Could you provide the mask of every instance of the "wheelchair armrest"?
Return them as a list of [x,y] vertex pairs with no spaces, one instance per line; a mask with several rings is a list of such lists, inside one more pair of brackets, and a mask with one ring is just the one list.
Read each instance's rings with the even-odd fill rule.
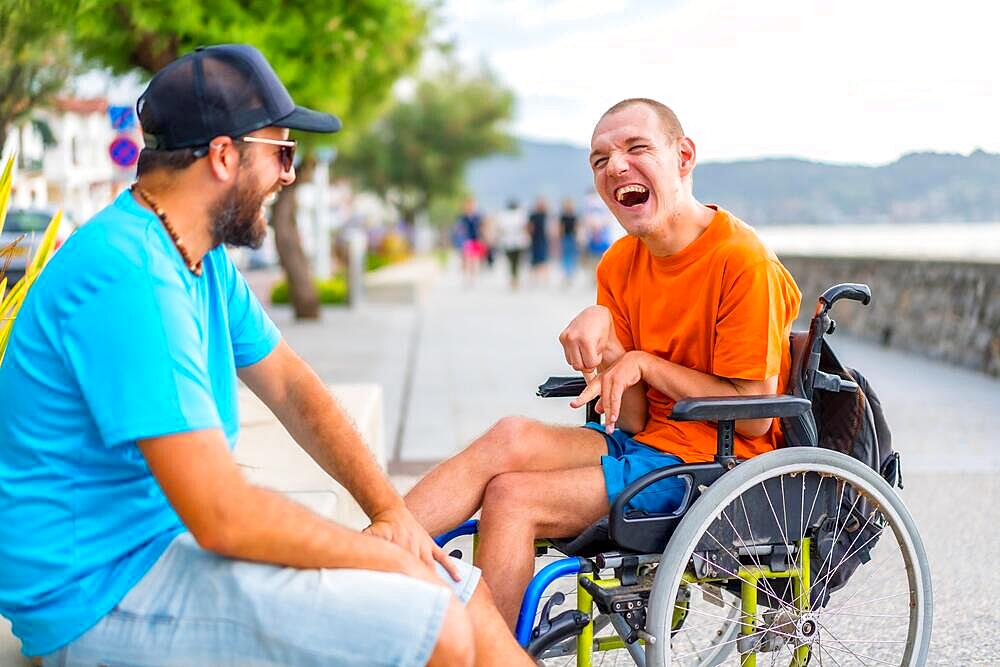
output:
[[[583,392],[587,385],[586,380],[581,376],[559,376],[551,377],[537,389],[536,395],[543,398],[562,397],[576,397]],[[595,398],[587,403],[585,414],[585,422],[601,423],[601,415],[595,410],[599,398]]]
[[718,421],[769,418],[786,418],[800,415],[812,406],[808,399],[787,395],[753,395],[748,396],[703,397],[684,399],[675,404],[669,418],[676,421]]
[[543,384],[538,387],[536,395],[543,398],[560,397],[577,397],[587,386],[586,382],[582,376],[559,376],[557,377],[551,377]]
[[[663,551],[670,536],[690,506],[701,494],[702,489],[713,483],[726,472],[726,468],[715,462],[709,463],[682,464],[672,465],[650,471],[628,485],[618,496],[612,504],[609,515],[609,536],[614,542],[623,547],[640,553],[659,553]],[[677,508],[670,515],[648,515],[626,511],[627,503],[643,489],[668,477],[680,477],[686,484],[684,496]]]

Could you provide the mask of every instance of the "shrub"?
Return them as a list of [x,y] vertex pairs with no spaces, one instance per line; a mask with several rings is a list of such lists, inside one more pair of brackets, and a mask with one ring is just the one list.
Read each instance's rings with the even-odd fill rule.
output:
[[366,264],[365,271],[373,271],[379,269],[392,263],[392,261],[388,256],[381,253],[371,252],[366,253]]
[[[328,279],[315,279],[315,284],[319,299],[321,304],[346,304],[348,299],[348,288],[346,279],[343,274],[338,274]],[[273,286],[270,299],[272,304],[290,304],[290,292],[287,280],[282,279]]]

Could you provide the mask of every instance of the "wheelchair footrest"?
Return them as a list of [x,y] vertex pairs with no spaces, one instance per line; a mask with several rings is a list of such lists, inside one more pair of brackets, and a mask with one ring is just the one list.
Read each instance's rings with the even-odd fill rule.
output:
[[550,647],[568,638],[579,634],[581,630],[590,623],[590,616],[579,611],[571,609],[563,612],[544,623],[544,632],[542,624],[532,632],[531,639],[527,647],[527,651],[532,657],[537,657]]
[[648,600],[652,585],[651,580],[642,580],[634,585],[611,588],[603,588],[586,579],[580,579],[579,582],[593,598],[595,604],[602,613],[607,614],[616,613],[625,614],[630,611],[644,609],[648,606]]

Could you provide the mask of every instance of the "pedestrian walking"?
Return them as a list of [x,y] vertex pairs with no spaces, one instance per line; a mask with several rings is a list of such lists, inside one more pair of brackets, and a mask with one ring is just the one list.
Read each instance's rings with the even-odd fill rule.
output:
[[592,280],[596,280],[596,268],[600,260],[612,243],[612,228],[615,224],[615,220],[600,198],[593,190],[585,197],[582,221],[584,226],[584,234],[586,239],[585,250],[585,259],[587,270]]
[[467,283],[473,283],[479,274],[482,262],[486,254],[486,246],[483,240],[483,224],[482,217],[477,210],[474,198],[468,196],[463,203],[463,209],[456,223],[456,228],[461,236],[461,246],[463,269]]
[[570,286],[577,269],[578,257],[578,220],[573,199],[568,197],[563,200],[559,222],[561,261],[564,277],[564,285]]
[[548,225],[549,219],[547,202],[544,197],[538,197],[528,219],[528,226],[530,237],[530,259],[533,281],[538,284],[544,284],[547,278],[547,273],[549,258],[549,232]]
[[504,210],[496,215],[496,228],[497,244],[503,251],[507,258],[509,266],[511,288],[516,290],[519,286],[520,268],[522,257],[530,242],[526,215],[516,199],[511,199]]

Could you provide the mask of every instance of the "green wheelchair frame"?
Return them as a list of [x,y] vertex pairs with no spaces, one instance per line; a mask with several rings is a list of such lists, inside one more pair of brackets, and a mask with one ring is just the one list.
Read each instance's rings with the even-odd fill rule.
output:
[[[547,649],[575,634],[575,653],[577,667],[591,667],[594,653],[623,649],[633,650],[621,635],[634,633],[635,639],[631,646],[644,645],[648,637],[641,626],[645,620],[644,614],[635,614],[641,620],[640,627],[616,627],[618,635],[595,638],[595,593],[613,594],[638,574],[626,569],[655,564],[657,559],[649,557],[633,558],[616,554],[601,554],[596,559],[568,557],[557,560],[538,572],[527,587],[519,614],[515,634],[519,643],[534,656],[542,657]],[[740,584],[741,634],[752,635],[757,624],[757,582],[761,579],[790,579],[793,585],[795,605],[802,612],[809,611],[810,565],[809,537],[805,537],[797,545],[796,565],[780,572],[766,567],[743,567],[737,573]],[[541,600],[551,584],[565,576],[576,576],[577,609],[564,612],[556,619],[549,619],[546,608],[536,629],[535,618]],[[438,537],[436,541],[442,548],[459,536],[473,535],[473,560],[478,549],[478,520],[470,520],[457,528]],[[688,572],[682,580],[687,584],[706,584],[725,583],[729,578],[698,577]],[[622,608],[609,610],[621,614],[642,611],[644,602],[640,596],[637,600],[621,601]],[[796,648],[794,667],[804,667],[809,662],[810,648],[804,645]],[[686,619],[686,606],[678,604],[674,607],[673,624],[675,628]],[[542,539],[535,542],[536,554],[542,555],[555,546],[551,541]],[[756,651],[750,650],[742,655],[741,666],[756,667]],[[598,572],[613,568],[616,576],[599,579]],[[555,626],[554,637],[541,632]],[[546,640],[544,645],[532,640]]]

